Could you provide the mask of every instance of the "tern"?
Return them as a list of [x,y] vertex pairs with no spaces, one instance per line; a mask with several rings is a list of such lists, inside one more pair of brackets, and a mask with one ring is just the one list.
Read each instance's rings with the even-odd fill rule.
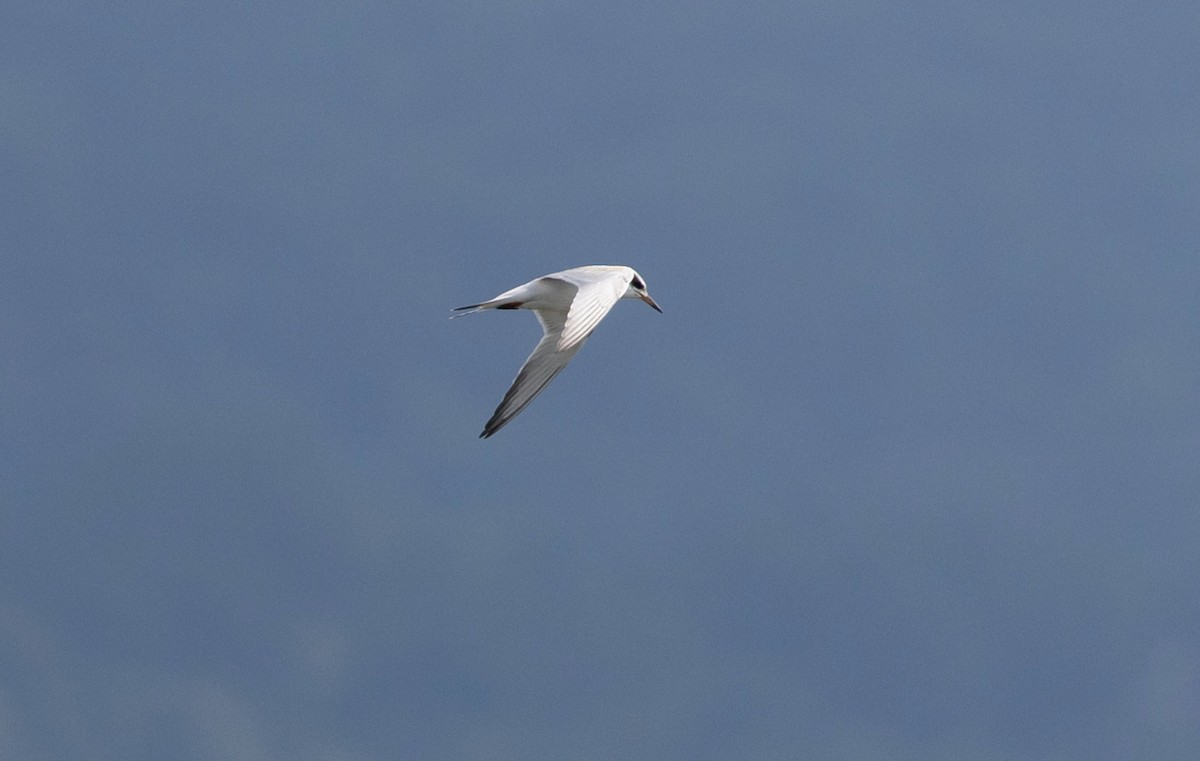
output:
[[661,313],[662,309],[648,294],[645,282],[635,270],[626,266],[588,265],[545,275],[507,291],[485,302],[454,308],[452,318],[491,309],[527,309],[533,311],[545,333],[519,371],[515,379],[481,433],[480,439],[492,436],[524,409],[574,357],[600,322],[621,298],[638,298]]

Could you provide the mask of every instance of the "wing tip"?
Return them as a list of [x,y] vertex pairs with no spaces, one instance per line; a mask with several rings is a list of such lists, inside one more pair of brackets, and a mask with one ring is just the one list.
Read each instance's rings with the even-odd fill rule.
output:
[[490,422],[486,425],[483,431],[479,434],[478,438],[483,439],[488,439],[501,429],[509,420],[504,421],[494,425]]
[[516,415],[501,416],[501,410],[507,401],[507,398],[486,423],[478,438],[483,439],[489,438],[501,429],[508,422]]

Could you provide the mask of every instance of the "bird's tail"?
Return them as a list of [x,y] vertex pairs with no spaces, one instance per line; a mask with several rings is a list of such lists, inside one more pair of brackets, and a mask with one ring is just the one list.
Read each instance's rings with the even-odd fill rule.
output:
[[450,315],[450,319],[453,319],[481,311],[491,308],[493,305],[488,302],[483,303],[458,307],[453,309],[453,314]]
[[521,308],[525,301],[506,298],[502,296],[479,304],[470,305],[454,308],[450,319],[452,319],[481,311],[493,309],[503,309],[505,310]]

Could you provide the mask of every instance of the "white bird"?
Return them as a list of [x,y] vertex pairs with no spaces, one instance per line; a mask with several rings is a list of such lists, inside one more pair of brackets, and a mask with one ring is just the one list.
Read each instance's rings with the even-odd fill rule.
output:
[[456,308],[454,317],[490,309],[528,309],[534,312],[542,326],[544,335],[519,371],[515,379],[481,433],[480,438],[489,438],[523,410],[571,360],[612,307],[622,298],[638,298],[661,313],[661,309],[648,293],[644,281],[636,271],[626,266],[589,265],[543,276],[505,292],[485,302]]

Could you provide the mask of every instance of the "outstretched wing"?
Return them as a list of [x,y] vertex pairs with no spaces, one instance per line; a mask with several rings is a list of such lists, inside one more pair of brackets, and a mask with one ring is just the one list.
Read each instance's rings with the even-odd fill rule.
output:
[[487,438],[498,431],[526,407],[569,362],[582,346],[584,341],[579,341],[563,351],[558,348],[565,324],[570,321],[568,310],[550,309],[534,310],[544,330],[544,335],[519,371],[515,379],[481,433],[479,438]]

